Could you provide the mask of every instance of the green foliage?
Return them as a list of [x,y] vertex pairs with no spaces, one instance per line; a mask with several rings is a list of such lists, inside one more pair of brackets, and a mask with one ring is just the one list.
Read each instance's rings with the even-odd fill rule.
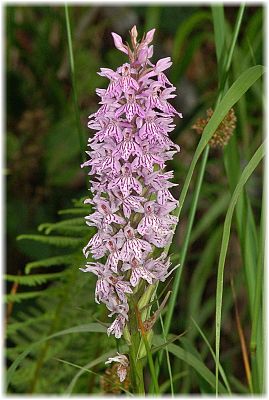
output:
[[[214,389],[215,387],[215,379],[214,375],[197,356],[196,354],[192,354],[193,349],[192,348],[190,352],[186,350],[182,347],[171,343],[167,345],[168,351],[173,354],[178,358],[182,360],[188,365],[192,366],[199,375]],[[220,384],[221,391],[224,395],[227,391],[224,386]],[[161,341],[163,340],[155,338],[155,343],[158,345],[163,342]]]
[[[218,378],[219,368],[220,337],[221,323],[222,300],[223,292],[223,280],[225,261],[226,256],[228,247],[232,218],[235,206],[242,191],[244,186],[251,175],[264,156],[265,151],[265,147],[264,142],[257,150],[248,164],[245,168],[235,189],[228,208],[226,215],[224,224],[220,255],[219,257],[218,274],[217,280],[216,303],[216,378]],[[216,385],[216,389],[218,392],[218,379]]]
[[[47,246],[66,247],[66,254],[39,260],[28,263],[25,268],[25,275],[5,275],[6,281],[18,286],[18,291],[6,295],[6,302],[13,305],[15,309],[8,321],[6,332],[8,340],[7,357],[12,364],[7,375],[7,383],[11,392],[45,393],[63,393],[66,389],[73,376],[73,368],[65,366],[62,374],[55,373],[59,368],[56,358],[67,358],[71,361],[78,363],[86,363],[96,353],[92,345],[95,336],[94,332],[105,332],[107,328],[97,323],[83,324],[86,316],[87,321],[93,321],[96,314],[95,307],[93,308],[95,280],[87,275],[80,272],[78,268],[83,266],[84,258],[81,252],[81,245],[87,242],[91,229],[80,233],[80,239],[68,236],[77,234],[76,228],[84,222],[83,218],[76,218],[76,212],[68,212],[75,217],[52,224],[42,224],[41,230],[45,229],[46,235],[20,235],[19,239],[37,240]],[[70,227],[66,236],[50,236],[50,232],[60,227]],[[47,268],[51,269],[56,266],[63,268],[61,272],[46,273]],[[100,351],[109,347],[109,341],[106,343],[100,342]],[[76,322],[76,327],[70,329],[71,321]],[[32,269],[38,270],[38,274],[31,274]],[[25,291],[25,287],[33,287],[33,290]],[[28,302],[35,298],[35,306]],[[24,304],[20,308],[16,309],[17,303]],[[75,202],[81,209],[81,201]],[[84,207],[84,214],[86,214],[87,207]],[[65,335],[61,340],[56,338]],[[51,382],[48,389],[47,381]],[[83,354],[78,350],[83,348]],[[76,390],[74,383],[72,390]],[[61,328],[62,332],[56,332]]]
[[[72,264],[75,260],[75,255],[61,255],[63,256],[58,256],[45,259],[32,262],[26,264],[25,269],[25,274],[29,274],[32,269],[42,267],[53,267],[61,265],[68,265]],[[79,261],[79,259],[81,258],[77,257]]]
[[[6,281],[11,282],[17,283],[21,285],[32,286],[40,285],[47,282],[49,280],[64,277],[64,272],[59,272],[61,273],[42,274],[19,276],[5,275],[4,278]],[[15,294],[13,298],[17,298]]]
[[184,44],[188,40],[188,36],[195,30],[207,22],[211,20],[210,11],[198,11],[184,21],[180,25],[177,30],[174,41],[172,54],[172,58],[177,68],[174,67],[173,70],[172,78],[176,79],[182,76],[184,69],[182,66],[178,67],[179,60],[180,60],[180,64],[184,66],[184,59],[186,58],[185,64],[185,68],[187,67],[194,53],[195,49],[197,49],[205,38],[208,38],[208,33],[200,35],[199,39],[196,35],[191,43],[184,55],[183,61],[179,58],[183,53]]
[[82,240],[74,237],[56,236],[50,236],[48,237],[40,235],[32,235],[28,234],[30,235],[22,235],[18,236],[18,240],[25,240],[23,239],[37,241],[46,244],[52,245],[58,247],[78,247],[82,244]]
[[22,292],[14,294],[11,294],[13,293],[4,296],[4,299],[6,303],[19,303],[23,300],[31,299],[32,298],[46,294],[45,292],[41,291],[32,291],[30,292]]

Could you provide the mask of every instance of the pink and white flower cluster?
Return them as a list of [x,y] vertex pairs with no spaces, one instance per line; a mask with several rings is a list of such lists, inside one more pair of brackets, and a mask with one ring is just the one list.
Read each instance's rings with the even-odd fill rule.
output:
[[97,89],[96,93],[100,98],[100,109],[89,117],[88,127],[96,132],[93,138],[89,138],[89,159],[81,166],[90,168],[92,198],[85,201],[93,205],[94,212],[86,218],[86,223],[97,228],[97,232],[90,240],[83,250],[85,257],[91,256],[96,262],[88,262],[82,271],[94,273],[97,277],[95,299],[97,303],[104,302],[110,312],[109,317],[115,316],[114,321],[107,331],[108,335],[113,334],[120,339],[128,317],[128,297],[142,280],[149,284],[165,280],[169,273],[170,260],[161,249],[171,242],[174,227],[178,219],[170,213],[177,207],[177,202],[168,189],[175,185],[169,181],[173,178],[173,171],[165,172],[166,161],[171,159],[180,148],[169,139],[169,134],[175,127],[172,120],[175,115],[182,117],[168,101],[175,96],[175,88],[163,72],[171,66],[170,57],[161,59],[154,65],[150,60],[153,54],[152,42],[155,29],[149,31],[138,43],[136,27],[132,27],[131,34],[132,48],[123,44],[121,37],[115,33],[112,33],[116,48],[128,55],[129,60],[115,71],[108,68],[102,68],[99,74],[109,80],[108,89]]

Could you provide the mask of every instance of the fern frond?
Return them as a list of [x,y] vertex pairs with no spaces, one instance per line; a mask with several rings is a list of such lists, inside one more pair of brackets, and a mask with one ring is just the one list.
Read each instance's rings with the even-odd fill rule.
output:
[[82,245],[84,241],[80,238],[69,237],[61,236],[48,236],[32,234],[22,234],[24,235],[19,235],[16,240],[25,240],[23,239],[37,241],[45,244],[52,245],[58,247],[78,247]]
[[64,277],[66,275],[66,271],[62,271],[62,272],[46,274],[39,274],[23,276],[19,275],[4,275],[4,277],[7,281],[12,282],[19,283],[20,285],[33,286],[40,285],[45,283],[50,280],[56,280],[56,279]]
[[49,267],[63,265],[68,265],[76,263],[76,258],[78,262],[83,257],[76,257],[76,256],[72,254],[73,255],[65,255],[52,257],[27,263],[25,267],[25,274],[29,274],[32,269],[40,267]]
[[55,232],[62,235],[72,235],[70,236],[78,235],[82,237],[86,235],[90,236],[89,235],[91,234],[91,230],[89,230],[89,227],[85,225],[78,226],[66,225],[62,224],[64,225],[57,225],[49,227],[49,228],[43,233],[48,234],[54,231]]
[[[86,279],[85,274],[79,273],[78,268],[84,264],[85,260],[82,253],[82,247],[87,243],[92,232],[90,227],[85,226],[84,216],[86,216],[91,206],[83,206],[83,199],[74,201],[74,209],[60,210],[59,214],[71,216],[55,223],[42,224],[39,229],[46,233],[21,235],[16,239],[21,240],[31,240],[42,243],[45,245],[59,247],[58,255],[41,260],[30,261],[25,268],[26,275],[22,276],[7,275],[6,280],[24,285],[33,286],[32,290],[6,295],[5,300],[14,303],[13,311],[8,320],[6,332],[10,347],[6,350],[7,357],[10,361],[14,361],[35,342],[39,342],[44,338],[60,330],[69,329],[74,320],[77,325],[94,322],[96,318],[102,320],[102,309],[96,310],[94,301],[95,279]],[[64,393],[74,374],[73,368],[68,367],[59,374],[59,366],[55,359],[67,356],[70,362],[87,364],[89,357],[96,357],[96,349],[92,345],[92,339],[97,341],[98,352],[110,350],[111,342],[107,341],[99,341],[99,333],[92,333],[90,342],[88,335],[82,335],[78,332],[61,338],[56,338],[38,346],[31,353],[22,363],[12,378],[9,393],[31,393],[35,394],[54,393]],[[60,266],[66,267],[62,272],[48,273],[28,275],[34,268],[46,268]],[[38,292],[38,284],[48,283],[45,288]],[[59,248],[64,248],[65,254],[61,254],[63,250]],[[54,236],[48,235],[54,231]],[[58,279],[63,275],[65,279]],[[82,377],[80,383],[84,384]],[[47,382],[50,382],[49,389]]]
[[21,292],[14,294],[8,294],[4,295],[4,302],[7,303],[11,302],[14,303],[19,303],[23,300],[31,299],[32,298],[46,294],[46,291],[42,291],[42,290],[40,291],[25,292]]
[[23,321],[11,322],[7,325],[6,331],[7,335],[11,335],[15,333],[19,330],[22,330],[25,326],[35,324],[33,325],[39,324],[44,321],[49,321],[52,317],[52,313],[49,313],[45,314],[41,314],[40,316],[36,317],[27,317],[29,318],[24,317]]
[[59,210],[58,213],[59,215],[63,215],[67,214],[72,215],[85,215],[85,217],[88,213],[90,211],[85,208],[71,208],[73,209],[69,209]]
[[46,235],[47,234],[48,234],[53,230],[57,229],[58,227],[75,226],[79,225],[80,226],[85,226],[85,219],[81,217],[80,218],[76,218],[66,219],[66,220],[55,223],[44,223],[40,225],[39,224],[38,231],[44,231]]

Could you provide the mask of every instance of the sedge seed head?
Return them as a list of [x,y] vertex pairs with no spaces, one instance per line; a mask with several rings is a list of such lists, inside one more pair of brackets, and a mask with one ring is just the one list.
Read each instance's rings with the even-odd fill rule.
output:
[[[213,135],[209,141],[209,145],[213,148],[223,148],[229,141],[236,127],[236,118],[235,113],[233,108],[229,110],[229,111],[222,121]],[[213,114],[213,110],[211,108],[207,110],[207,118],[198,118],[196,122],[192,127],[196,132],[197,134],[201,135],[203,132],[205,127],[209,121]]]

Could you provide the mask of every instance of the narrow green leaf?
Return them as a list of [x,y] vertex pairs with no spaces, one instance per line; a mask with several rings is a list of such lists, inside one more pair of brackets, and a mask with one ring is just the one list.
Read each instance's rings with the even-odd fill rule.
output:
[[76,123],[79,139],[81,154],[81,158],[83,162],[84,162],[86,158],[85,155],[85,137],[82,131],[79,112],[79,108],[77,92],[76,80],[75,76],[76,72],[75,71],[75,65],[73,53],[71,26],[69,14],[69,9],[67,4],[65,4],[65,19],[66,23],[67,37],[69,53],[69,58],[71,73],[72,84],[73,94],[73,102],[75,111],[75,115]]
[[224,91],[227,79],[228,74],[231,64],[234,50],[235,46],[238,36],[243,17],[245,6],[244,4],[241,4],[238,13],[234,31],[232,38],[232,41],[229,50],[225,59],[224,68],[221,78],[220,85],[220,90],[219,95],[221,96]]
[[216,4],[212,6],[212,13],[214,29],[214,34],[215,40],[216,52],[218,65],[218,69],[219,83],[221,80],[222,72],[223,68],[223,64],[225,52],[225,41],[226,37],[225,32],[225,26],[224,9],[223,4]]
[[[192,367],[203,379],[208,382],[213,389],[215,389],[215,377],[213,373],[206,367],[204,363],[191,353],[185,350],[181,347],[177,345],[169,343],[167,347],[169,352],[176,356],[177,357],[182,360],[188,365]],[[161,343],[162,339],[159,337],[155,336],[154,341],[156,345]],[[221,392],[223,393],[227,393],[227,391],[225,387],[221,384],[220,383]]]
[[[172,397],[174,396],[174,392],[173,379],[172,370],[170,360],[169,353],[167,348],[165,348],[166,354],[167,365],[169,376],[169,380],[171,389],[171,393]],[[167,341],[167,338],[164,329],[164,325],[162,316],[160,313],[160,320],[162,332],[162,335],[165,342]],[[158,298],[157,301],[158,308],[160,308]],[[160,391],[161,393],[161,388]]]
[[264,67],[259,65],[250,68],[241,74],[239,78],[232,85],[216,108],[213,114],[208,123],[204,129],[203,134],[200,140],[191,163],[190,167],[185,180],[179,200],[179,206],[177,210],[177,215],[179,216],[181,212],[184,202],[192,177],[195,167],[205,147],[228,112],[247,91],[262,75],[264,72]]
[[142,337],[146,350],[149,366],[151,376],[155,393],[155,394],[159,394],[160,393],[159,388],[158,379],[156,373],[152,356],[152,353],[148,342],[147,335],[142,335]]
[[255,270],[256,276],[256,283],[254,295],[253,314],[250,345],[252,372],[255,393],[263,393],[264,391],[263,383],[264,379],[264,334],[263,322],[264,318],[263,311],[264,295],[263,297],[264,277],[264,267],[265,245],[265,218],[266,194],[264,189],[260,222],[260,233],[257,266]]
[[[197,323],[193,318],[191,318],[196,328],[205,342],[215,362],[216,362],[216,357],[214,352],[206,336],[203,332],[202,330]],[[231,389],[227,378],[225,372],[222,367],[220,363],[219,365],[219,368],[221,376],[229,394],[231,394]]]
[[223,285],[223,281],[225,261],[227,252],[230,234],[232,219],[233,214],[236,203],[242,191],[245,184],[253,172],[264,156],[265,151],[265,147],[264,142],[258,149],[253,156],[243,171],[241,176],[232,196],[226,216],[224,224],[222,241],[218,267],[217,285],[216,298],[216,393],[218,393],[218,381],[219,365],[220,343],[221,317],[222,307]]
[[172,58],[175,64],[178,62],[180,54],[182,49],[183,43],[185,43],[187,38],[194,30],[197,26],[201,25],[207,21],[210,20],[210,13],[205,11],[199,11],[190,16],[190,17],[181,23],[175,35],[175,38],[173,46],[172,54]]

